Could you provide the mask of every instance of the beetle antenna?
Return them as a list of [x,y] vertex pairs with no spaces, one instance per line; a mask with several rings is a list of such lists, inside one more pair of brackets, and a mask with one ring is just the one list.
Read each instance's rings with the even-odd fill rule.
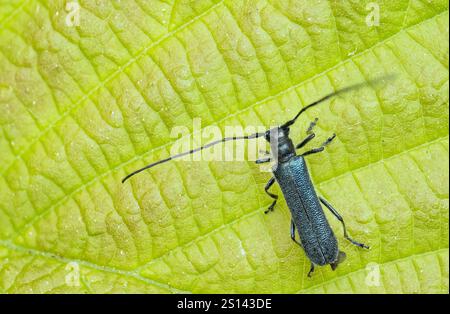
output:
[[394,75],[390,74],[382,77],[367,81],[349,86],[333,92],[310,104],[304,107],[298,112],[294,118],[288,121],[281,126],[281,128],[286,128],[294,124],[300,115],[304,112],[310,108],[319,104],[331,98],[348,92],[353,90],[358,89],[367,85],[375,84],[382,80],[389,80],[395,78],[396,75]]
[[229,141],[240,140],[244,140],[255,139],[264,136],[266,132],[262,133],[255,133],[250,135],[237,137],[226,137],[209,143],[205,145],[192,150],[181,153],[175,155],[158,161],[150,164],[131,173],[122,179],[122,184],[128,179],[136,174],[160,164],[167,162],[171,160],[179,158],[202,150],[208,148],[217,144],[222,143]]
[[[238,137],[226,137],[209,143],[203,146],[166,158],[150,164],[129,174],[123,178],[122,183],[123,183],[128,179],[136,174],[160,164],[197,152],[215,145],[217,144],[235,140],[245,140],[258,138],[266,135],[267,131],[262,133],[255,133],[250,135]],[[280,128],[286,128],[290,126],[295,123],[299,116],[304,112],[310,108],[316,105],[333,97],[370,84],[375,83],[382,79],[390,79],[395,75],[389,75],[380,78],[353,85],[347,87],[331,93],[312,103],[301,109],[293,119],[283,124]]]

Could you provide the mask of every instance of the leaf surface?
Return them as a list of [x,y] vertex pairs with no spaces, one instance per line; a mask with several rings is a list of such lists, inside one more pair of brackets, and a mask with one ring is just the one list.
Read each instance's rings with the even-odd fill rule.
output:
[[[65,1],[25,0],[0,3],[0,292],[5,293],[178,293],[183,292],[230,293],[448,293],[448,229],[449,206],[448,97],[449,55],[448,0],[379,1],[380,25],[371,27],[366,23],[371,1],[186,1],[80,1],[80,25],[68,26]],[[317,139],[307,146],[313,149],[334,132],[338,137],[323,153],[309,156],[307,160],[317,191],[331,202],[345,219],[350,236],[372,246],[369,251],[360,250],[344,240],[340,223],[326,213],[347,258],[334,272],[328,267],[318,267],[312,278],[306,277],[310,265],[303,251],[289,238],[290,214],[282,198],[274,212],[264,216],[264,209],[272,202],[263,189],[270,176],[252,162],[173,162],[142,173],[121,185],[124,175],[150,162],[167,157],[175,139],[169,135],[174,127],[185,126],[193,133],[193,119],[201,118],[202,127],[251,126],[272,127],[292,117],[298,109],[334,90],[389,74],[397,75],[394,81],[371,85],[329,101],[307,112],[292,130],[291,137],[300,143],[311,120],[318,116]]]

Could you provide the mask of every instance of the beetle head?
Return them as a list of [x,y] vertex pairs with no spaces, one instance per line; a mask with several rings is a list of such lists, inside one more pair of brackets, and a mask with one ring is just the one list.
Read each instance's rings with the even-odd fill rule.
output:
[[271,143],[276,141],[277,142],[282,142],[289,137],[289,133],[290,131],[289,127],[279,126],[270,129],[266,131],[264,136],[267,142]]

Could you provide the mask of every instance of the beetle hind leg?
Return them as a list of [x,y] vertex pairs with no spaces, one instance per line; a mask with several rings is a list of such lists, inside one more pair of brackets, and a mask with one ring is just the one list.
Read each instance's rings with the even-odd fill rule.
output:
[[315,267],[313,263],[311,263],[310,269],[307,276],[310,277],[311,277],[313,272],[314,272],[315,268]]
[[319,199],[323,205],[325,205],[330,211],[341,223],[343,227],[344,231],[344,237],[353,244],[357,246],[362,248],[369,249],[369,246],[354,240],[349,236],[348,236],[346,228],[345,223],[342,217],[332,205],[322,197],[319,197]]

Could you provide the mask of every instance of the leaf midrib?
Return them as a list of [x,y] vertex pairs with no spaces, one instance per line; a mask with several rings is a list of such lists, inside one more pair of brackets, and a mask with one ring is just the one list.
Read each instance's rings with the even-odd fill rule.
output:
[[[153,263],[164,258],[166,256],[172,252],[181,248],[185,248],[202,239],[209,237],[210,235],[218,232],[237,222],[247,218],[252,217],[262,211],[268,203],[261,207],[251,211],[218,227],[187,242],[172,249],[171,249],[143,264],[133,268],[134,272],[132,272],[128,269],[117,267],[110,267],[93,263],[93,262],[81,259],[70,259],[62,257],[58,257],[58,258],[71,261],[82,262],[86,264],[96,265],[99,267],[103,267],[109,269],[114,269],[125,273],[128,272],[132,273],[141,271]],[[388,160],[393,159],[404,154],[408,154],[409,152],[421,147],[430,146],[438,142],[440,142],[446,139],[448,140],[448,136],[445,136],[438,139],[423,144],[387,158],[376,162],[366,166],[367,167],[381,163],[383,163]],[[55,257],[55,253],[34,249],[19,245],[8,240],[0,240],[0,245],[3,243],[10,244],[27,250],[45,253],[51,257]],[[320,186],[338,179],[348,174],[348,172],[339,176],[334,177],[320,183],[319,188]],[[359,169],[355,169],[349,172],[353,172],[365,168],[365,167]]]
[[73,262],[86,267],[99,271],[106,273],[110,273],[136,279],[147,284],[153,285],[153,286],[165,289],[175,293],[191,293],[188,291],[180,290],[173,287],[165,283],[159,282],[145,277],[137,273],[139,272],[126,270],[114,267],[110,267],[98,264],[88,261],[80,259],[66,258],[47,251],[39,250],[32,248],[25,247],[11,242],[6,240],[0,240],[0,246],[2,246],[9,250],[15,251],[21,253],[37,257],[43,257],[48,259],[53,260],[66,264]]
[[[153,285],[153,286],[169,290],[174,293],[194,293],[191,291],[181,290],[162,282],[150,279],[141,275],[136,269],[133,271],[126,271],[112,267],[107,267],[83,260],[72,259],[56,256],[52,253],[40,250],[32,249],[15,244],[13,244],[9,241],[0,240],[0,245],[10,250],[22,253],[26,253],[29,255],[37,257],[42,257],[60,262],[66,264],[71,262],[75,262],[87,268],[88,268],[106,273],[112,273],[112,274],[135,279],[147,284]],[[446,247],[410,255],[380,263],[377,265],[389,265],[414,258],[448,252],[448,247]],[[343,278],[347,278],[356,273],[364,271],[364,267],[360,267],[338,277],[329,279],[316,284],[305,289],[301,289],[295,292],[291,292],[296,294],[305,293],[316,288],[342,279]]]

